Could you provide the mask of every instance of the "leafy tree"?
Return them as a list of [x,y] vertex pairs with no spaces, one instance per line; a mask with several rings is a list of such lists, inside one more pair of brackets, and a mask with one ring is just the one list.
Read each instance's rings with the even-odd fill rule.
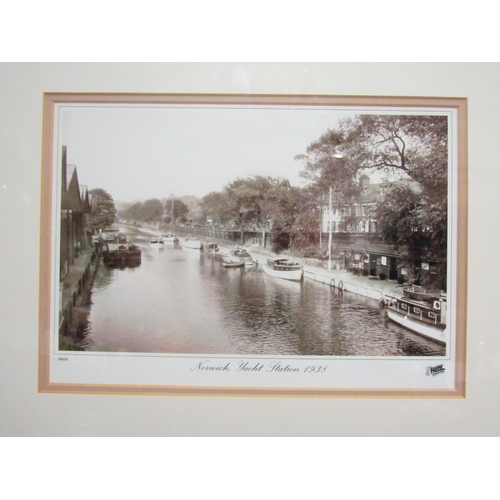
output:
[[89,218],[88,225],[95,231],[109,227],[115,220],[117,211],[112,197],[106,190],[99,188],[88,191],[92,198],[92,206],[91,213]]
[[144,202],[142,208],[141,213],[141,217],[144,222],[150,222],[161,221],[163,217],[163,205],[159,199],[149,199]]
[[249,225],[262,230],[264,240],[266,236],[267,225],[271,222],[274,235],[275,250],[289,247],[292,237],[293,220],[296,215],[296,192],[287,179],[264,176],[255,176],[245,179],[239,178],[225,186],[223,194],[227,213],[232,215],[232,223],[237,227],[242,228]]
[[234,214],[231,213],[229,209],[229,200],[225,192],[219,192],[213,191],[206,195],[201,202],[201,211],[205,220],[210,216],[215,224],[225,224],[232,219]]
[[[302,252],[304,249],[308,249],[305,256],[312,256],[317,255],[317,246],[319,242],[320,218],[320,208],[315,200],[315,196],[311,193],[312,187],[300,189],[296,188],[295,193],[297,215],[293,218],[292,231],[292,246]],[[310,249],[314,246],[314,250]]]
[[399,266],[407,269],[407,280],[413,283],[420,284],[419,264],[422,259],[430,259],[445,260],[447,247],[446,232],[447,220],[437,205],[423,203],[421,194],[408,186],[397,186],[390,190],[376,208],[375,213],[384,240],[391,245],[401,256],[399,260]]
[[137,202],[135,203],[129,207],[121,211],[119,214],[123,219],[130,220],[138,221],[142,220],[141,218],[142,204],[141,202]]
[[[410,179],[419,185],[418,193],[410,190],[397,190],[390,192],[377,208],[376,213],[384,240],[388,243],[399,248],[408,263],[424,256],[445,259],[447,246],[448,131],[448,124],[446,116],[414,115],[357,115],[340,122],[337,128],[329,130],[307,148],[306,153],[295,157],[304,163],[303,177],[309,181],[313,192],[322,196],[321,205],[325,205],[325,196],[329,187],[333,186],[335,202],[343,206],[355,203],[361,191],[358,180],[362,174],[372,174],[376,172],[389,180]],[[343,219],[347,223],[356,223],[356,217],[351,214],[351,220]],[[344,156],[340,159],[335,157],[339,150]]]
[[343,139],[342,147],[344,152],[358,167],[372,172],[379,171],[396,178],[407,177],[417,182],[422,186],[424,196],[438,201],[446,198],[448,174],[448,124],[446,116],[392,115],[358,115],[340,122],[340,133]]
[[[183,201],[179,199],[174,199],[173,208],[173,216],[174,220],[179,219],[183,222],[185,222],[189,209],[187,205]],[[169,224],[172,223],[172,199],[165,201],[165,211],[166,215],[165,218],[165,222]]]

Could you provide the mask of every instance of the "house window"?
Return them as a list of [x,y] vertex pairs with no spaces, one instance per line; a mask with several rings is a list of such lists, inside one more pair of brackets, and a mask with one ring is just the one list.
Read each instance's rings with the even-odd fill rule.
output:
[[381,265],[386,266],[387,266],[387,258],[386,256],[382,256],[381,259]]

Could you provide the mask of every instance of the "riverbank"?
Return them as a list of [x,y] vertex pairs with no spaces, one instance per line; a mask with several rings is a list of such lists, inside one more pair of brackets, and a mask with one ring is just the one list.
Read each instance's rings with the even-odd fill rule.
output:
[[91,250],[82,252],[75,260],[64,277],[60,280],[59,309],[59,348],[64,349],[67,343],[72,345],[75,337],[80,329],[84,327],[88,318],[90,299],[90,293],[93,281],[99,264],[100,256],[99,247]]
[[[345,270],[329,270],[311,264],[309,259],[297,259],[304,269],[304,277],[327,285],[345,291],[376,300],[382,305],[386,303],[389,298],[402,296],[402,286],[396,282],[388,280],[381,280],[378,278],[359,275],[355,275]],[[265,262],[269,256],[275,256],[276,254],[254,247],[246,248],[254,259],[260,264]]]
[[[389,299],[402,297],[402,285],[390,280],[381,280],[377,277],[372,277],[359,275],[355,275],[345,270],[334,269],[328,270],[312,263],[311,259],[305,259],[297,258],[304,270],[304,277],[344,291],[372,299],[378,301],[381,305],[386,304]],[[278,255],[266,249],[263,249],[256,245],[246,246],[247,251],[251,254],[253,259],[259,264],[263,264],[268,257]],[[159,235],[159,231],[149,228],[141,228],[140,230],[150,234]],[[220,245],[221,251],[229,251],[233,246],[224,244]]]

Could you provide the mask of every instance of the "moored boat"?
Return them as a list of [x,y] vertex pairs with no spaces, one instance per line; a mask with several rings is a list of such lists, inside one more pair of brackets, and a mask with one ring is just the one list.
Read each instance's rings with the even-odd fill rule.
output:
[[104,242],[102,248],[103,262],[110,264],[123,263],[141,261],[141,251],[137,245],[132,243],[126,242],[117,243],[111,242]]
[[222,264],[225,267],[242,267],[246,264],[241,260],[230,256],[224,258]]
[[301,281],[303,274],[303,270],[299,263],[287,257],[277,257],[275,258],[269,258],[262,268],[265,273],[275,277],[293,281]]
[[425,302],[420,300],[414,300],[404,297],[399,298],[392,298],[388,301],[387,308],[387,314],[389,319],[414,332],[428,338],[432,339],[441,343],[446,343],[447,333],[446,334],[447,320],[447,300],[443,297],[434,299],[429,302]]
[[169,232],[170,233],[165,233],[161,235],[161,237],[164,243],[174,242],[178,241],[178,237],[173,233]]
[[428,290],[420,286],[414,285],[410,285],[412,286],[407,286],[402,288],[404,296],[411,300],[415,300],[430,301],[436,298],[440,298],[441,292]]
[[203,249],[206,253],[210,255],[217,254],[219,253],[219,248],[217,244],[216,243],[208,242],[203,245]]
[[245,264],[243,265],[252,265],[253,263],[253,259],[246,249],[237,247],[229,252],[229,254],[233,257],[240,260]]
[[149,242],[149,244],[150,248],[163,249],[164,247],[164,243],[161,237],[157,236],[156,237],[152,237]]
[[183,240],[182,245],[183,248],[196,249],[200,250],[202,248],[202,244],[200,239],[194,236],[188,236]]
[[120,233],[119,229],[114,229],[108,228],[101,231],[100,235],[99,235],[102,242],[126,243],[126,238],[124,234]]

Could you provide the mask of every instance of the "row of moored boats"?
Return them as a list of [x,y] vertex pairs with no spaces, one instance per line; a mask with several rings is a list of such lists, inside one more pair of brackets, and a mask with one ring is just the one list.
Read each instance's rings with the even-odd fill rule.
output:
[[[204,243],[198,238],[194,236],[188,236],[180,242],[182,248],[200,250],[215,255],[221,259],[223,267],[230,268],[236,268],[246,266],[253,266],[256,262],[251,255],[245,248],[237,246],[229,251],[224,251],[220,250],[217,244],[210,242]],[[299,262],[289,257],[275,257],[268,259],[262,266],[263,271],[267,274],[279,278],[292,281],[301,281],[303,277],[303,269]],[[155,248],[164,248],[166,243],[180,241],[173,233],[167,233],[150,239],[150,247]]]
[[[389,319],[414,332],[442,343],[446,343],[447,311],[447,299],[446,294],[439,292],[431,292],[416,286],[403,287],[403,296],[386,297],[387,314]],[[163,249],[167,243],[179,243],[184,249],[203,251],[222,260],[223,268],[237,268],[254,265],[256,262],[245,248],[237,246],[229,250],[221,250],[216,243],[210,242],[205,243],[195,236],[187,236],[181,240],[172,232],[150,238],[149,247]],[[114,263],[124,263],[130,261],[136,261],[141,259],[141,251],[137,245],[127,242],[126,237],[117,230],[106,230],[100,236],[103,246],[103,257],[105,262]],[[303,278],[303,267],[294,258],[278,256],[269,258],[260,265],[264,273],[277,278],[300,282]]]

